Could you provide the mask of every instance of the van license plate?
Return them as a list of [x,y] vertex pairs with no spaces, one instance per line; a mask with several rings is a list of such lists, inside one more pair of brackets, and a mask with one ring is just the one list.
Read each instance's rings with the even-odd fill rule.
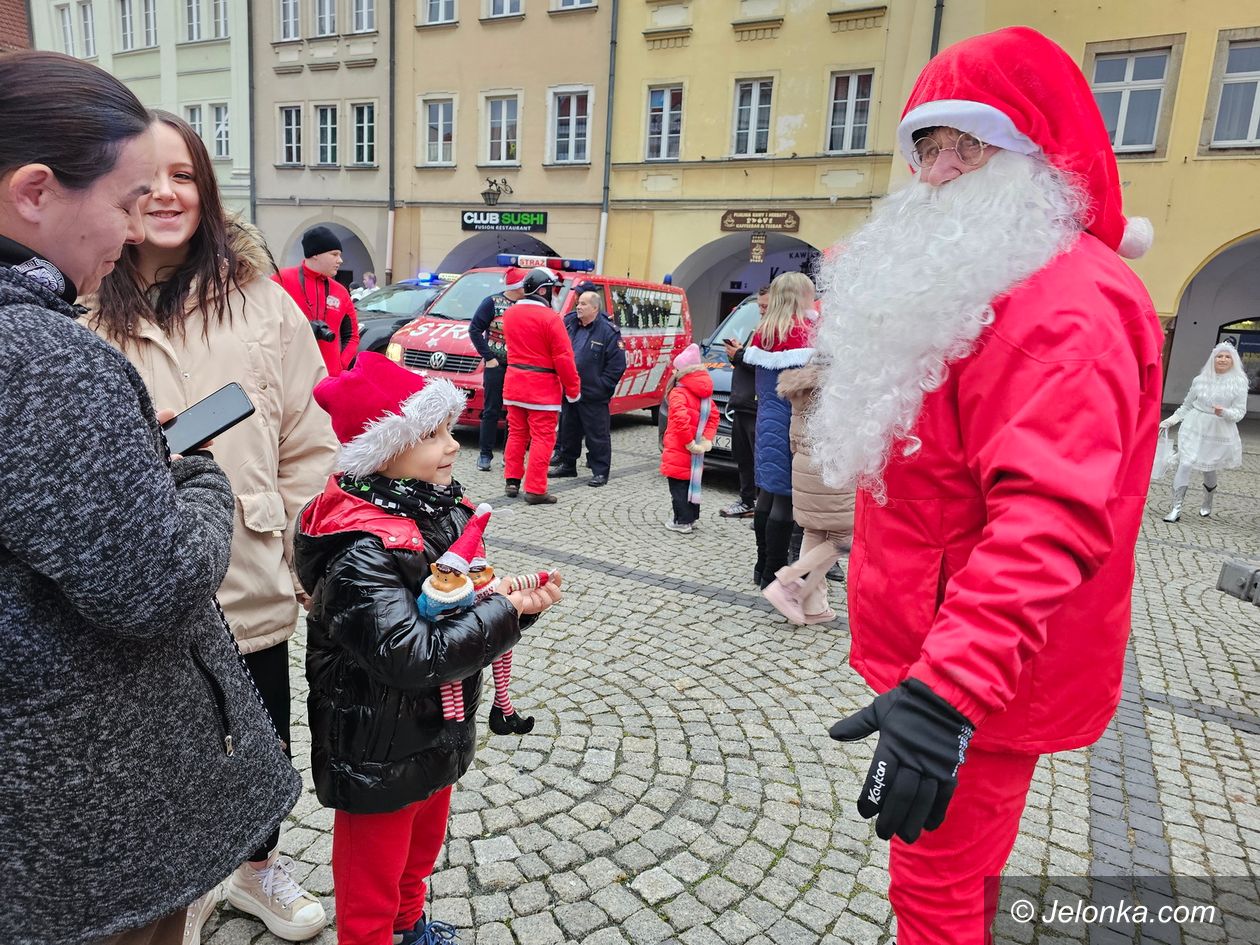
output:
[[730,435],[716,435],[714,442],[714,448],[718,450],[730,451],[732,446],[732,441]]

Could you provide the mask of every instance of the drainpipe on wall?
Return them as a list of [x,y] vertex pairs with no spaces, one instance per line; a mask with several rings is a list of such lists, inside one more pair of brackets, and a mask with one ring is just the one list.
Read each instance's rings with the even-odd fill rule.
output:
[[256,126],[257,122],[256,107],[255,57],[253,43],[253,3],[247,4],[247,32],[246,37],[247,51],[249,127],[249,222],[257,226],[257,175],[256,152]]
[[612,0],[611,9],[611,28],[609,58],[609,74],[607,96],[605,149],[603,183],[596,266],[596,272],[603,273],[605,256],[610,197],[611,154],[613,129],[613,108],[615,85],[619,0]]
[[945,0],[936,0],[930,53],[930,58],[935,56],[939,50],[940,37],[941,31]]
[[389,116],[388,129],[388,158],[389,164],[388,183],[387,234],[385,268],[385,285],[392,283],[395,216],[396,181],[395,176],[395,134],[396,36],[397,15],[395,3],[391,2],[389,6],[389,32],[388,99]]

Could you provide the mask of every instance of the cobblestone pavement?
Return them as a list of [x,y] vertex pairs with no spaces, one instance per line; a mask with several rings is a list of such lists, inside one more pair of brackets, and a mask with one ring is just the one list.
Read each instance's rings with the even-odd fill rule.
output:
[[[488,535],[492,563],[506,574],[557,565],[566,575],[566,600],[531,631],[516,649],[514,699],[539,722],[529,737],[495,737],[483,726],[478,761],[456,790],[447,845],[432,880],[431,915],[456,924],[469,945],[717,943],[868,943],[891,941],[895,929],[887,901],[887,847],[852,807],[874,743],[843,747],[825,737],[828,724],[867,702],[867,686],[847,667],[848,639],[842,591],[833,584],[834,625],[795,628],[775,614],[750,583],[754,541],[747,522],[723,520],[716,513],[735,496],[729,476],[706,480],[700,529],[688,537],[664,530],[669,494],[657,471],[655,429],[635,415],[615,422],[613,479],[605,489],[588,489],[583,478],[552,483],[560,504],[533,508],[501,496],[501,471],[478,473],[467,437],[457,473],[471,495],[497,505]],[[1251,428],[1244,470],[1223,474],[1213,517],[1200,519],[1196,481],[1182,523],[1163,524],[1167,483],[1155,484],[1140,540],[1133,631],[1124,702],[1107,735],[1094,747],[1041,760],[1008,873],[1051,875],[1150,873],[1252,877],[1229,911],[1230,930],[1204,929],[1204,941],[1260,941],[1231,923],[1256,910],[1255,877],[1260,874],[1260,687],[1255,640],[1260,611],[1214,590],[1219,566],[1233,555],[1260,559],[1260,428]],[[281,848],[295,859],[298,877],[332,909],[331,818],[310,789],[301,632],[292,646],[296,761],[309,785],[286,826]],[[258,923],[224,905],[202,938],[212,945],[276,942]],[[316,942],[334,943],[331,927]]]

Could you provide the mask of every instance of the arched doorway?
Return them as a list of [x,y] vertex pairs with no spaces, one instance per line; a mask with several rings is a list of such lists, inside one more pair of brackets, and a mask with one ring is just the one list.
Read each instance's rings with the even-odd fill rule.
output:
[[686,289],[695,338],[705,338],[734,305],[782,272],[797,271],[813,275],[821,252],[812,245],[791,235],[771,232],[767,234],[764,262],[749,263],[751,242],[749,233],[732,234],[707,243],[688,256],[672,273],[672,282]]
[[453,248],[442,261],[435,271],[440,272],[462,273],[469,269],[496,265],[497,254],[520,254],[554,256],[560,255],[547,244],[527,233],[499,232],[482,232],[467,238]]
[[1223,339],[1238,343],[1246,372],[1253,380],[1248,405],[1249,412],[1260,410],[1260,334],[1260,233],[1253,233],[1217,253],[1194,276],[1185,287],[1178,305],[1171,350],[1166,370],[1164,397],[1165,403],[1181,403],[1192,380],[1202,367],[1212,347]]
[[302,235],[313,226],[319,225],[327,227],[337,236],[342,245],[343,263],[337,275],[337,280],[348,286],[361,280],[364,271],[375,271],[380,282],[384,282],[384,273],[374,267],[370,254],[361,238],[353,231],[341,223],[315,220],[309,223],[294,235],[280,264],[284,267],[296,265],[304,258],[301,242]]

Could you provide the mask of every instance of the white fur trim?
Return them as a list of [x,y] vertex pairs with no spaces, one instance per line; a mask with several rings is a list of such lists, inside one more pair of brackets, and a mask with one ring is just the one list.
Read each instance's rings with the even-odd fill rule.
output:
[[1153,246],[1154,234],[1154,228],[1149,219],[1142,217],[1127,217],[1123,238],[1117,248],[1117,253],[1124,258],[1133,259],[1142,257]]
[[471,580],[465,575],[461,584],[457,589],[450,591],[442,591],[433,586],[434,582],[432,574],[423,583],[421,589],[422,594],[431,600],[446,605],[455,604],[462,600],[474,591]]
[[770,351],[754,346],[749,346],[746,350],[744,356],[744,363],[756,366],[779,370],[804,366],[812,358],[814,351],[813,347]]
[[429,380],[425,387],[403,403],[399,412],[389,414],[371,424],[358,436],[342,447],[338,459],[338,469],[358,478],[375,472],[399,454],[433,433],[444,421],[453,424],[465,408],[467,402],[463,393],[447,379],[435,378]]
[[972,101],[944,99],[925,103],[915,107],[903,118],[898,127],[898,145],[907,162],[914,163],[913,134],[921,129],[940,126],[951,127],[974,135],[987,144],[1023,154],[1036,154],[1042,149],[1017,129],[1009,116],[992,106]]

